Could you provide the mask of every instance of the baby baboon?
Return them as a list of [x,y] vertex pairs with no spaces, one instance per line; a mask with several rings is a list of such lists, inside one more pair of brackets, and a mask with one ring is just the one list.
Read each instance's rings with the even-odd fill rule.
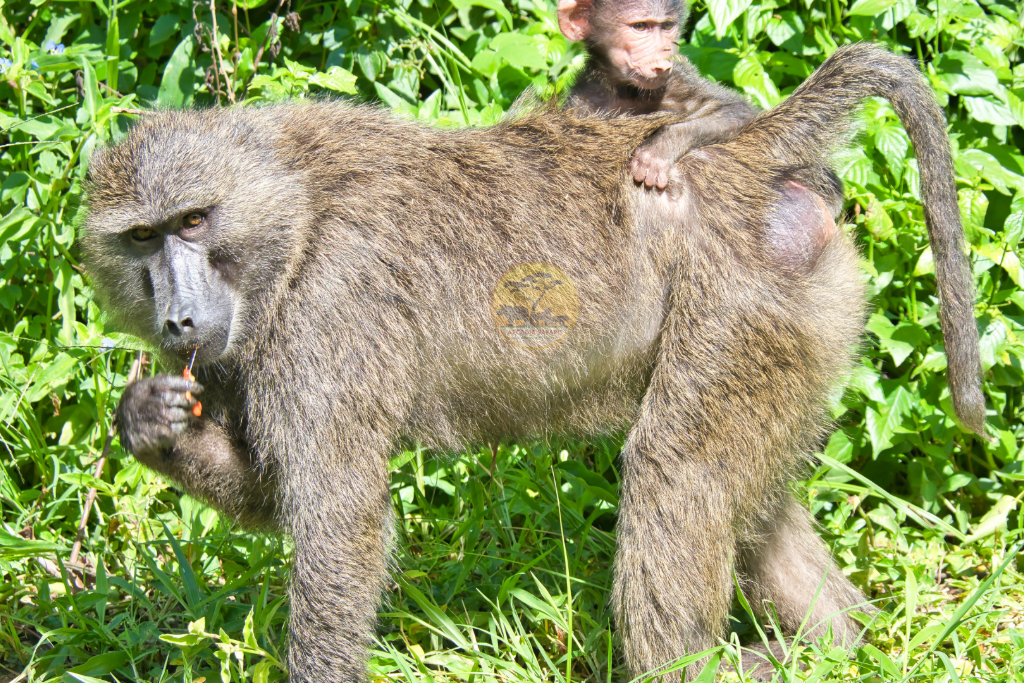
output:
[[635,115],[663,111],[681,112],[688,115],[685,120],[662,127],[635,151],[631,163],[633,178],[649,187],[666,188],[670,168],[678,158],[693,148],[729,139],[756,115],[756,111],[742,96],[704,78],[677,50],[680,29],[688,14],[687,0],[560,0],[558,6],[559,26],[564,36],[573,41],[584,41],[589,60],[570,93],[568,105],[618,115]]
[[[537,111],[486,130],[436,130],[396,119],[381,110],[326,102],[157,114],[139,122],[122,143],[97,153],[91,162],[83,252],[98,295],[114,323],[158,346],[168,366],[182,366],[196,352],[196,373],[206,389],[201,418],[186,410],[202,387],[179,378],[151,377],[127,386],[119,411],[122,440],[145,462],[246,524],[279,526],[294,539],[289,658],[292,681],[361,681],[393,540],[387,457],[400,439],[414,438],[444,450],[549,432],[592,433],[632,425],[624,449],[613,604],[627,662],[636,674],[713,645],[724,634],[736,570],[758,600],[771,600],[784,628],[793,630],[809,612],[811,632],[851,642],[859,626],[844,612],[864,599],[836,566],[788,487],[827,430],[830,398],[849,369],[863,324],[864,289],[855,251],[813,192],[786,179],[795,167],[820,176],[858,98],[881,91],[915,117],[917,148],[934,243],[944,303],[964,306],[944,315],[951,366],[975,358],[950,380],[961,416],[974,430],[983,428],[975,332],[956,316],[972,317],[951,167],[940,115],[913,64],[866,44],[839,49],[784,105],[763,114],[732,141],[694,151],[672,170],[686,197],[675,203],[634,186],[627,168],[633,149],[674,115],[607,119],[569,111]],[[545,301],[555,314],[576,316],[557,343],[534,349],[502,335],[493,297],[507,273],[538,262],[572,289],[572,310]]]

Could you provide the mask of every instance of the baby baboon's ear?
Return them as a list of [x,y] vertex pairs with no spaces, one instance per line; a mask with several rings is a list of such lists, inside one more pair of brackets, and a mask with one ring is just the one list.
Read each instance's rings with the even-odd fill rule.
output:
[[591,18],[592,0],[559,0],[557,12],[559,27],[564,36],[571,41],[582,41],[589,37],[592,32]]

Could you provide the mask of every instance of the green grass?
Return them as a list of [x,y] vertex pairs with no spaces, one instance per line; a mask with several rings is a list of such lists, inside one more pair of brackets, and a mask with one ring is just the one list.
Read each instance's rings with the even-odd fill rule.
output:
[[[75,230],[89,156],[99,146],[122,136],[140,108],[251,103],[284,97],[341,96],[382,103],[402,115],[444,126],[485,125],[498,119],[528,85],[545,95],[563,91],[582,54],[558,34],[551,0],[292,0],[299,30],[264,0],[75,2],[24,0],[0,4],[0,628],[0,681],[282,681],[287,617],[288,541],[242,533],[125,456],[116,439],[97,479],[110,419],[139,346],[105,326],[78,259]],[[703,72],[769,107],[790,92],[839,44],[873,39],[920,59],[950,124],[961,207],[975,273],[991,444],[962,433],[951,416],[932,268],[908,141],[889,106],[870,102],[862,117],[862,134],[836,166],[846,185],[849,226],[861,250],[873,297],[863,360],[835,412],[838,430],[800,491],[841,567],[881,610],[862,647],[847,651],[812,642],[795,647],[778,669],[777,680],[1024,681],[1024,561],[1015,553],[1024,537],[1024,426],[1024,298],[1020,240],[1024,232],[1024,3],[1007,0],[830,0],[826,2],[701,0],[695,7],[683,50]],[[400,521],[395,579],[388,589],[370,669],[376,679],[431,681],[626,681],[608,606],[617,495],[617,439],[505,445],[441,459],[417,450],[396,455],[392,491]],[[729,637],[716,653],[725,670],[740,644],[776,637],[770,622],[753,620],[737,600]],[[76,564],[70,558],[90,490],[97,491]]]
[[[588,444],[539,444],[499,448],[492,479],[490,448],[468,453],[455,461],[432,458],[419,450],[401,454],[391,489],[400,518],[398,567],[389,590],[370,670],[379,679],[564,681],[568,671],[572,680],[628,680],[614,647],[608,606],[616,492],[614,458],[620,442],[610,439]],[[24,518],[8,517],[2,538],[5,566],[2,663],[11,674],[28,669],[31,680],[84,680],[110,674],[119,680],[216,680],[226,666],[227,680],[279,680],[286,620],[287,543],[227,528],[215,513],[175,494],[159,479],[118,454],[114,460],[122,486],[109,495],[107,511],[93,521],[84,568],[67,565],[67,543],[22,539],[16,531],[37,529],[64,500],[75,506],[85,493],[78,482],[36,499]],[[810,486],[809,506],[818,512],[840,565],[883,611],[873,624],[870,644],[847,652],[814,643],[794,649],[778,680],[1023,680],[1024,602],[1019,561],[1007,545],[1010,534],[997,533],[971,544],[946,540],[942,530],[921,530],[885,504],[864,507],[873,489],[819,478]],[[721,651],[727,663],[738,642],[758,641],[758,626],[737,606],[731,641]]]

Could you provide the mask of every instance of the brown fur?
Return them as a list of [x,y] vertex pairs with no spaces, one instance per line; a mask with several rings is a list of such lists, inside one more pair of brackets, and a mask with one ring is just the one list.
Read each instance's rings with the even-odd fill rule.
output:
[[[736,562],[757,599],[772,600],[788,626],[809,609],[808,587],[830,574],[812,616],[847,642],[856,636],[856,621],[833,612],[858,604],[863,598],[834,565],[787,487],[826,433],[828,408],[849,367],[864,322],[864,288],[854,248],[806,192],[793,194],[786,175],[796,166],[823,167],[766,114],[732,142],[696,151],[673,169],[684,192],[678,203],[634,187],[626,168],[635,146],[669,119],[657,116],[608,119],[569,112],[539,111],[489,129],[444,131],[404,122],[376,109],[327,103],[303,103],[262,108],[168,113],[146,118],[121,144],[99,153],[91,163],[84,255],[101,301],[121,327],[162,347],[172,366],[200,346],[204,417],[188,418],[183,397],[190,384],[129,385],[121,436],[192,491],[248,524],[277,523],[293,537],[290,662],[292,681],[361,681],[393,538],[387,456],[402,438],[417,438],[443,450],[459,450],[464,443],[524,438],[547,432],[587,434],[632,426],[622,454],[622,485],[613,599],[627,663],[636,674],[715,644],[724,631]],[[535,351],[513,345],[495,330],[489,308],[491,290],[508,267],[527,261],[554,263],[573,281],[581,302],[577,324],[561,343]],[[237,500],[255,480],[261,488],[247,502],[276,489],[276,508],[255,512]],[[203,210],[206,227],[194,236],[176,232],[180,215]],[[181,337],[167,333],[166,316],[188,314],[196,329]],[[849,110],[829,110],[824,95],[817,120],[827,134]],[[160,242],[131,243],[130,230],[141,225],[164,231]],[[205,301],[233,302],[203,319]],[[807,226],[781,226],[784,216],[809,217]],[[853,57],[884,62],[884,52],[873,49]],[[776,236],[807,234],[807,245]],[[238,468],[202,466],[209,459]]]

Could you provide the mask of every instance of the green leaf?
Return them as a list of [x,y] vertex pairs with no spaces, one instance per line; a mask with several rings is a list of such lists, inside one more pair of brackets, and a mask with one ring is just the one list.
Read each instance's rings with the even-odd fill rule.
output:
[[[886,399],[880,383],[881,377],[877,370],[868,363],[858,366],[851,375],[849,384],[851,388],[858,390],[861,394],[870,399],[877,402],[882,402]],[[889,328],[892,327],[890,323]]]
[[971,483],[976,478],[971,475],[964,473],[956,473],[947,479],[943,484],[941,489],[943,493],[956,491]]
[[159,636],[160,640],[180,647],[193,647],[202,642],[210,639],[200,634],[190,633],[184,634],[163,634]]
[[865,227],[877,241],[886,241],[891,237],[894,231],[893,222],[888,213],[876,197],[872,194],[870,198],[865,217]]
[[60,341],[70,346],[76,343],[74,336],[74,324],[76,319],[75,296],[76,291],[74,285],[72,266],[61,258],[59,262],[59,269],[54,277],[54,283],[59,295],[57,301],[61,319],[61,325]]
[[1024,101],[1013,92],[1011,91],[1006,91],[1006,97],[1007,105],[1012,116],[1018,125],[1024,127]]
[[70,673],[75,673],[87,676],[98,676],[107,674],[125,665],[130,659],[129,655],[125,652],[110,652],[98,655],[92,657],[83,664],[77,666],[69,670]]
[[935,268],[934,257],[931,247],[927,247],[920,255],[912,273],[914,277],[921,277],[921,276],[934,273]]
[[965,161],[975,168],[984,179],[989,181],[995,188],[1004,194],[1011,194],[1010,188],[1017,190],[1024,190],[1024,177],[1004,167],[992,154],[976,149],[969,149],[961,152],[958,156],[958,161]]
[[870,183],[879,181],[880,179],[874,169],[873,163],[862,148],[852,148],[839,151],[835,156],[835,165],[836,171],[843,180],[861,187],[865,187]]
[[91,121],[95,121],[96,115],[99,109],[101,101],[98,84],[95,72],[91,63],[83,56],[80,61],[83,73],[83,84],[84,104],[85,108],[89,115]]
[[914,323],[901,322],[898,326],[894,326],[883,314],[875,313],[869,319],[866,328],[878,337],[881,347],[888,352],[897,366],[901,365],[913,351],[916,345],[927,342],[930,338],[924,328]]
[[513,66],[518,68],[543,69],[547,67],[547,59],[541,50],[541,46],[533,37],[515,33],[504,33],[494,37],[489,46],[496,51],[497,56]]
[[896,0],[857,0],[847,13],[851,16],[864,16],[873,17],[881,14],[896,4]]
[[167,63],[163,75],[158,92],[157,103],[159,107],[179,108],[184,106],[190,102],[195,91],[194,74],[194,67],[192,63],[193,38],[190,34],[178,44]]
[[[1016,249],[1020,240],[1024,234],[1024,191],[1018,191],[1011,204],[1011,212],[1007,217],[1004,223],[1004,235],[1003,240],[1006,246],[1010,249]],[[0,239],[0,244],[2,244],[2,239]]]
[[725,35],[726,31],[736,18],[750,7],[752,0],[708,0],[708,10],[715,28],[716,37],[720,39]]
[[905,164],[910,147],[909,138],[903,127],[893,122],[887,122],[875,128],[874,135],[875,146],[882,153],[890,167],[896,169],[894,174],[898,179],[902,174],[902,170]]
[[511,31],[513,23],[512,15],[500,0],[451,0],[451,5],[457,9],[463,9],[475,5],[493,10],[504,22],[507,28]]
[[801,44],[805,26],[803,20],[797,13],[790,11],[782,11],[777,17],[773,16],[769,21],[766,32],[770,40],[776,45],[792,52],[797,52]]
[[898,537],[901,533],[900,522],[894,510],[889,505],[881,504],[867,513],[870,520],[874,523],[890,532],[894,537]]
[[965,229],[976,230],[983,227],[989,201],[982,190],[965,188],[958,191],[958,201]]
[[916,575],[911,567],[904,566],[905,572],[905,615],[909,629],[910,623],[916,611],[918,595],[918,585]]
[[995,365],[997,361],[997,355],[1002,345],[1006,343],[1008,335],[1007,325],[1002,318],[991,318],[984,324],[979,341],[980,354],[983,368],[987,370]]
[[734,83],[756,100],[758,105],[766,109],[770,108],[779,103],[782,99],[777,87],[771,79],[756,56],[748,55],[737,62],[733,76]]
[[109,495],[114,495],[116,491],[110,484],[91,475],[86,473],[60,473],[59,478],[68,483],[83,489],[94,488]]
[[1013,496],[1003,495],[973,528],[973,533],[965,539],[965,543],[972,543],[994,534],[998,531],[1005,531],[1009,515],[1017,506],[1017,501]]
[[971,116],[979,121],[996,125],[1011,126],[1017,124],[1017,119],[1007,105],[989,98],[973,97],[964,97],[963,102]]
[[556,606],[545,602],[539,599],[535,596],[521,589],[516,588],[508,592],[518,600],[542,615],[546,619],[557,625],[560,629],[565,630],[567,626],[565,614]]
[[1001,267],[1009,276],[1018,287],[1024,282],[1024,271],[1019,257],[1016,252],[1010,251],[1007,246],[996,243],[989,243],[983,245],[975,250],[978,255],[991,261]]
[[111,10],[107,28],[106,54],[107,56],[107,84],[110,89],[116,91],[118,90],[118,69],[120,49],[119,32],[119,23],[117,13],[117,3],[111,3]]
[[907,649],[912,652],[914,650],[921,644],[927,640],[933,637],[942,630],[942,624],[933,624],[920,630],[912,639]]
[[8,560],[17,558],[42,556],[58,552],[63,553],[69,550],[65,547],[51,542],[36,540],[25,539],[15,535],[0,527],[0,557]]
[[474,649],[463,633],[446,614],[442,611],[418,589],[403,579],[399,579],[403,591],[412,598],[428,617],[430,626],[455,643],[461,648],[468,650]]
[[895,665],[889,657],[880,650],[870,644],[866,644],[861,647],[870,657],[879,663],[883,673],[894,679],[901,679],[900,671]]
[[246,617],[243,628],[243,640],[246,646],[255,650],[261,650],[257,643],[254,631],[254,625],[253,620],[254,608],[251,608]]
[[867,429],[872,445],[873,451],[876,456],[893,445],[891,441],[898,427],[902,424],[903,418],[909,413],[913,403],[913,397],[903,386],[899,386],[888,399],[888,403],[882,414],[869,407],[866,422]]
[[950,660],[948,655],[942,652],[936,652],[936,656],[940,658],[944,665],[949,678],[949,683],[961,683],[961,680],[955,666],[951,660]]
[[[6,216],[0,219],[0,247],[9,242],[17,242],[28,237],[36,227],[43,223],[41,219],[22,206],[17,206]],[[22,174],[27,182],[29,176]]]
[[73,367],[78,363],[78,359],[64,352],[60,352],[53,360],[48,363],[43,371],[36,377],[35,382],[38,385],[46,385],[52,382],[57,382],[62,383],[68,381],[68,374]]
[[173,35],[178,29],[180,25],[180,20],[176,15],[168,14],[164,14],[157,19],[149,33],[149,45],[153,46],[161,44]]
[[107,683],[107,681],[83,674],[70,672],[64,673],[63,681],[67,681],[69,680],[73,682],[84,683]]
[[356,60],[368,81],[373,81],[383,72],[387,65],[388,61],[384,53],[377,51],[370,52],[365,48],[360,48],[356,54]]
[[963,51],[951,51],[941,54],[936,63],[936,68],[939,74],[939,79],[951,92],[961,95],[999,95],[1005,92],[1005,88],[1000,83],[996,73],[975,56]]
[[396,110],[415,114],[417,110],[413,105],[383,84],[375,81],[374,88],[381,100],[389,107]]
[[334,91],[349,94],[357,94],[356,84],[356,76],[350,72],[334,65],[325,73],[321,72],[317,72],[311,75],[309,81],[311,84],[326,88]]
[[253,671],[253,683],[269,683],[269,677],[272,666],[270,662],[265,660],[257,663]]
[[845,463],[849,462],[852,458],[853,454],[853,446],[848,436],[842,431],[836,431],[830,438],[824,452],[828,456],[838,462]]
[[[196,614],[201,598],[201,594],[191,564],[182,549],[180,544],[164,523],[163,528],[177,560],[179,576],[185,588],[185,596],[188,603],[190,614]],[[196,628],[201,632],[205,627],[205,618],[196,621]]]

